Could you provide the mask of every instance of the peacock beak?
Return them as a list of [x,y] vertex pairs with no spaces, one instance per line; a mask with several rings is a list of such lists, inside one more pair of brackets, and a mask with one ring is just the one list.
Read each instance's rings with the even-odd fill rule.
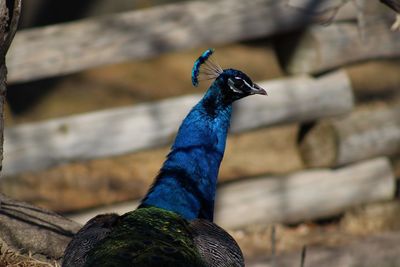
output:
[[251,93],[253,94],[268,95],[265,89],[264,89],[258,85],[254,83],[252,87]]

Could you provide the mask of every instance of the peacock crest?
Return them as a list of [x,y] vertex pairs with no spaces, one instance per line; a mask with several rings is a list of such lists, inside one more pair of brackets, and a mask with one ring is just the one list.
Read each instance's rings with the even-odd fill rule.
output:
[[212,59],[213,52],[214,54],[214,49],[207,49],[195,62],[192,71],[192,84],[197,87],[199,83],[199,81],[216,79],[219,75],[223,73],[223,72],[222,68]]

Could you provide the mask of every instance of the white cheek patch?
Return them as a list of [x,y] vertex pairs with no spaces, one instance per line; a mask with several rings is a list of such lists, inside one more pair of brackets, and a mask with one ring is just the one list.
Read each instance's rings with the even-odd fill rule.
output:
[[233,86],[230,86],[231,90],[237,93],[243,93],[243,92],[237,89]]
[[[245,93],[245,92],[241,90],[236,88],[234,84],[235,84],[233,80],[232,79],[228,79],[228,84],[230,88],[233,92],[240,93],[242,94]],[[241,78],[239,77],[235,77],[236,80],[241,80],[247,88],[252,88],[252,86],[247,82]]]
[[228,79],[228,84],[230,88],[233,92],[239,93],[243,93],[243,92],[239,90],[234,86],[234,82],[230,79]]

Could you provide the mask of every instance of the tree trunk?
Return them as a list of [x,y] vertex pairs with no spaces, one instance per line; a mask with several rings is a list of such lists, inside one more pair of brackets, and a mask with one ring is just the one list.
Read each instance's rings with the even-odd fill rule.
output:
[[21,0],[5,1],[7,0],[0,0],[0,171],[2,168],[3,153],[3,149],[4,115],[4,109],[6,89],[7,77],[7,69],[5,61],[5,57],[16,32],[19,19],[20,15],[21,5]]

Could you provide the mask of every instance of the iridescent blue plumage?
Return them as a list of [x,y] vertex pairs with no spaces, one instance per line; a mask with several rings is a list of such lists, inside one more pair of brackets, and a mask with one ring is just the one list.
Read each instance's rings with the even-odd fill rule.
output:
[[229,127],[232,107],[229,103],[224,104],[223,94],[217,84],[213,84],[209,89],[201,101],[195,106],[184,120],[181,125],[171,150],[157,178],[155,183],[143,201],[143,205],[155,206],[176,212],[188,220],[192,220],[196,218],[204,218],[212,221],[214,209],[214,202],[217,179],[219,168],[224,152],[227,132]]
[[[237,244],[229,234],[212,222],[214,213],[214,203],[219,167],[224,154],[226,139],[232,111],[232,102],[253,94],[267,94],[264,90],[251,81],[247,75],[240,71],[232,69],[221,70],[211,64],[214,71],[212,78],[215,79],[201,100],[192,109],[183,121],[170,151],[154,183],[142,202],[138,209],[121,216],[111,215],[101,216],[91,220],[72,240],[65,253],[64,267],[99,266],[131,266],[142,267],[161,266],[236,267],[244,266],[243,256]],[[192,82],[197,85],[199,68],[209,60],[212,50],[206,50],[195,63],[192,73]],[[88,245],[81,246],[82,240]]]

